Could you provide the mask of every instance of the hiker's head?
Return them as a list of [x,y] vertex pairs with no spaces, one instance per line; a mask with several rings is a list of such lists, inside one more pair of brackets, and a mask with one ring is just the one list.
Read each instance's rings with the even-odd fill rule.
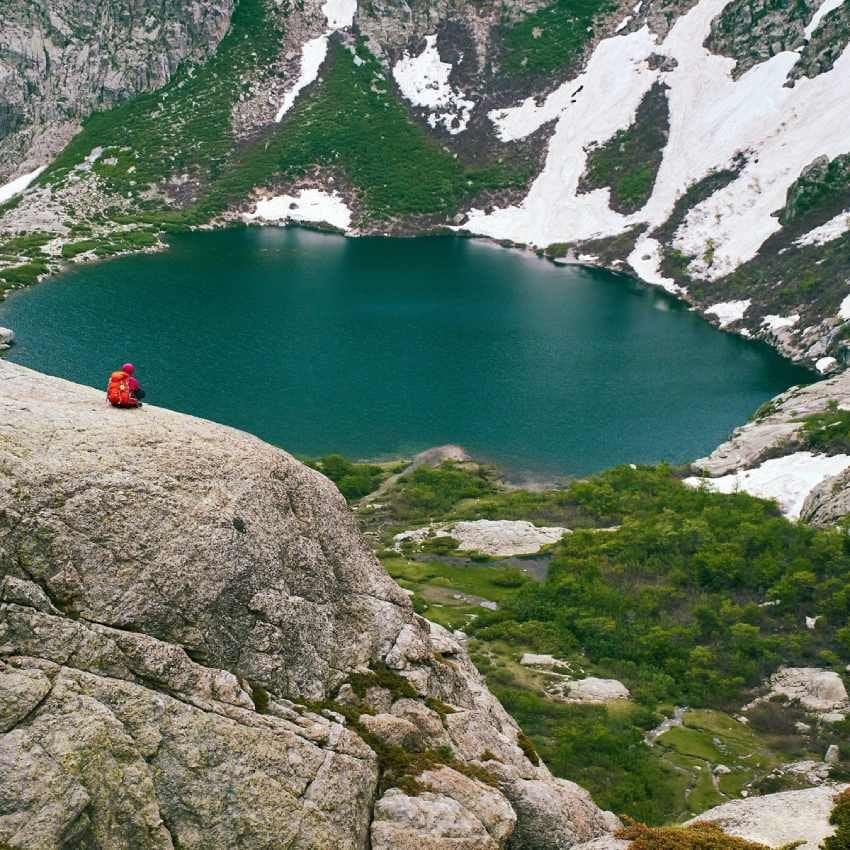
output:
[[135,370],[134,365],[130,363],[126,363],[121,367],[121,371],[122,371],[129,375],[133,375]]

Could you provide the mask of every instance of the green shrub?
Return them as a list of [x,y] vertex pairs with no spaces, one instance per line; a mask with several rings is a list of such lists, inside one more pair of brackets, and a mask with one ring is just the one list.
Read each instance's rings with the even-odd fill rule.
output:
[[826,411],[806,417],[803,426],[803,439],[806,446],[814,451],[831,454],[844,453],[850,451],[850,410],[843,410],[838,408],[837,403],[832,401]]
[[[850,577],[850,540],[837,530],[819,530],[787,521],[771,503],[742,494],[723,495],[686,487],[667,468],[623,468],[572,485],[568,495],[589,514],[621,528],[616,532],[577,531],[556,544],[547,580],[542,584],[527,582],[493,614],[484,611],[470,629],[473,635],[493,640],[516,632],[515,623],[548,623],[557,636],[557,644],[549,637],[549,651],[564,657],[580,645],[591,662],[610,661],[639,699],[724,708],[743,698],[746,690],[774,671],[779,664],[815,664],[823,651],[842,653]],[[823,617],[815,631],[799,631],[799,606]],[[764,600],[778,600],[778,606],[760,607]]]
[[822,845],[823,850],[850,850],[850,788],[837,796],[830,816],[830,823],[836,827],[834,834],[826,838]]
[[653,828],[640,824],[634,823],[617,833],[617,837],[630,840],[629,850],[770,850],[764,845],[728,835],[717,824],[699,823],[687,827],[679,826]]
[[10,267],[0,269],[0,279],[8,284],[27,285],[37,282],[38,278],[48,272],[48,266],[46,262],[38,261],[33,261],[21,265]]
[[540,765],[540,760],[533,743],[529,737],[520,731],[517,736],[517,742],[520,748],[532,764],[536,766]]
[[580,58],[585,47],[592,38],[596,18],[616,8],[615,4],[609,0],[555,0],[542,8],[529,14],[517,22],[504,25],[499,33],[501,41],[501,70],[509,76],[550,76],[574,63]]
[[429,519],[448,514],[462,500],[477,498],[496,492],[495,486],[490,480],[486,471],[478,467],[466,466],[452,462],[446,462],[436,468],[420,467],[404,478],[391,496],[390,504],[396,517],[400,519]]
[[338,454],[324,456],[315,460],[308,460],[306,464],[321,472],[334,482],[344,497],[349,501],[354,501],[373,492],[377,489],[386,476],[383,469],[379,466],[371,464],[357,464],[350,461]]

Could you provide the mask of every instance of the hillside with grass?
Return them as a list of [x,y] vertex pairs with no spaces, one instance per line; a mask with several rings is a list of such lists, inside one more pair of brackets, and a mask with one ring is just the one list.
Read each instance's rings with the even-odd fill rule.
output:
[[[375,506],[352,497],[360,523],[390,575],[411,595],[417,612],[449,629],[467,633],[471,657],[493,691],[521,725],[532,748],[556,773],[585,785],[603,807],[652,825],[684,820],[731,799],[808,787],[814,782],[850,780],[850,720],[822,722],[796,700],[776,695],[756,702],[779,667],[819,668],[845,677],[850,650],[850,546],[845,528],[815,529],[785,519],[774,503],[743,494],[723,495],[684,485],[682,472],[666,467],[624,467],[552,490],[527,491],[504,486],[496,469],[472,463],[447,463],[435,468],[419,468],[400,478]],[[562,526],[571,530],[561,541],[531,555],[499,557],[459,549],[450,524],[481,520],[527,520],[539,526]],[[589,677],[621,681],[631,696],[606,703],[571,701],[563,685]],[[424,525],[438,529],[419,543],[394,539],[403,531]],[[369,466],[376,486],[391,471]],[[838,757],[824,765],[824,754],[834,745]],[[526,663],[529,656],[543,660],[543,666]],[[806,617],[817,619],[815,628],[807,628]],[[353,464],[342,480],[351,480]]]

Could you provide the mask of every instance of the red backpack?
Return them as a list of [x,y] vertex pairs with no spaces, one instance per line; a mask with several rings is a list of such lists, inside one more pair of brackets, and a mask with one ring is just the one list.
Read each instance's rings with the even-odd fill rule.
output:
[[131,395],[129,384],[129,376],[123,371],[117,371],[112,373],[109,379],[107,390],[107,400],[112,406],[130,408],[138,406],[138,401]]

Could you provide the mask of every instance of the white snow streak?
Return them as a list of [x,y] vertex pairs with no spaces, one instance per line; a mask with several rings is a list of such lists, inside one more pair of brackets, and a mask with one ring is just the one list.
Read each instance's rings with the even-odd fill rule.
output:
[[328,35],[322,35],[304,42],[302,49],[301,67],[299,76],[294,85],[286,94],[282,103],[275,117],[275,122],[280,122],[285,114],[290,110],[301,91],[307,86],[316,80],[320,69],[327,56]]
[[776,500],[783,513],[791,519],[799,518],[805,500],[811,491],[825,480],[841,473],[850,466],[850,455],[815,455],[810,452],[798,452],[793,454],[769,460],[757,467],[712,479],[696,477],[686,478],[684,483],[693,487],[705,486],[709,490],[721,493],[745,492],[757,497]]
[[294,195],[282,195],[258,201],[254,212],[244,216],[248,220],[276,221],[281,222],[290,221],[320,223],[327,223],[342,230],[349,230],[352,215],[344,200],[336,193],[330,193],[316,189],[305,189]]
[[826,374],[832,371],[837,366],[837,361],[835,357],[830,356],[826,356],[816,360],[815,367],[820,374]]
[[814,245],[821,245],[840,237],[850,230],[850,209],[847,209],[829,221],[822,225],[813,229],[795,241],[795,244],[799,246]]
[[725,302],[716,304],[706,309],[704,313],[713,315],[717,317],[721,328],[725,327],[734,322],[742,319],[751,303],[750,299],[745,300]]
[[3,203],[26,189],[44,170],[47,166],[40,166],[40,167],[29,173],[20,176],[0,187],[0,203]]
[[426,36],[426,47],[418,56],[412,57],[407,51],[393,68],[393,75],[403,96],[409,100],[413,105],[429,109],[432,113],[429,117],[429,124],[435,128],[440,123],[453,135],[463,132],[466,128],[475,103],[453,88],[449,81],[453,66],[440,59],[436,35]]
[[335,31],[351,26],[357,9],[357,0],[326,0],[321,9],[326,18],[328,29],[322,34],[303,43],[300,72],[295,84],[286,94],[275,116],[275,121],[279,123],[287,112],[291,109],[301,91],[317,79],[319,71],[327,56],[328,38]]
[[850,319],[850,294],[842,300],[839,310],[838,316],[842,319],[846,320]]
[[[502,141],[524,138],[549,120],[557,121],[544,169],[521,204],[487,213],[474,209],[464,227],[476,233],[543,247],[555,242],[597,238],[621,233],[628,225],[644,222],[657,227],[669,217],[676,199],[692,184],[714,170],[726,169],[740,151],[752,152],[737,178],[691,210],[674,240],[675,247],[694,258],[690,271],[714,280],[754,256],[765,239],[782,226],[772,213],[784,206],[787,189],[807,164],[821,154],[832,158],[850,149],[850,46],[829,72],[784,88],[788,72],[798,58],[797,52],[781,52],[733,81],[734,59],[712,54],[702,46],[713,20],[728,0],[703,0],[676,22],[660,46],[647,28],[600,42],[583,73],[551,93],[539,107],[532,97],[513,108],[493,112],[490,116]],[[577,195],[576,188],[586,164],[585,148],[603,142],[631,123],[640,100],[657,79],[669,85],[670,133],[651,198],[643,210],[626,217],[610,209],[608,189]],[[650,70],[646,61],[652,52],[668,56],[679,64],[671,71]],[[629,259],[631,263],[654,251],[650,240],[644,239]],[[659,274],[644,261],[640,273],[651,282]]]
[[806,39],[810,39],[813,34],[817,29],[825,16],[835,9],[841,6],[844,0],[824,0],[821,5],[815,13],[804,32]]

